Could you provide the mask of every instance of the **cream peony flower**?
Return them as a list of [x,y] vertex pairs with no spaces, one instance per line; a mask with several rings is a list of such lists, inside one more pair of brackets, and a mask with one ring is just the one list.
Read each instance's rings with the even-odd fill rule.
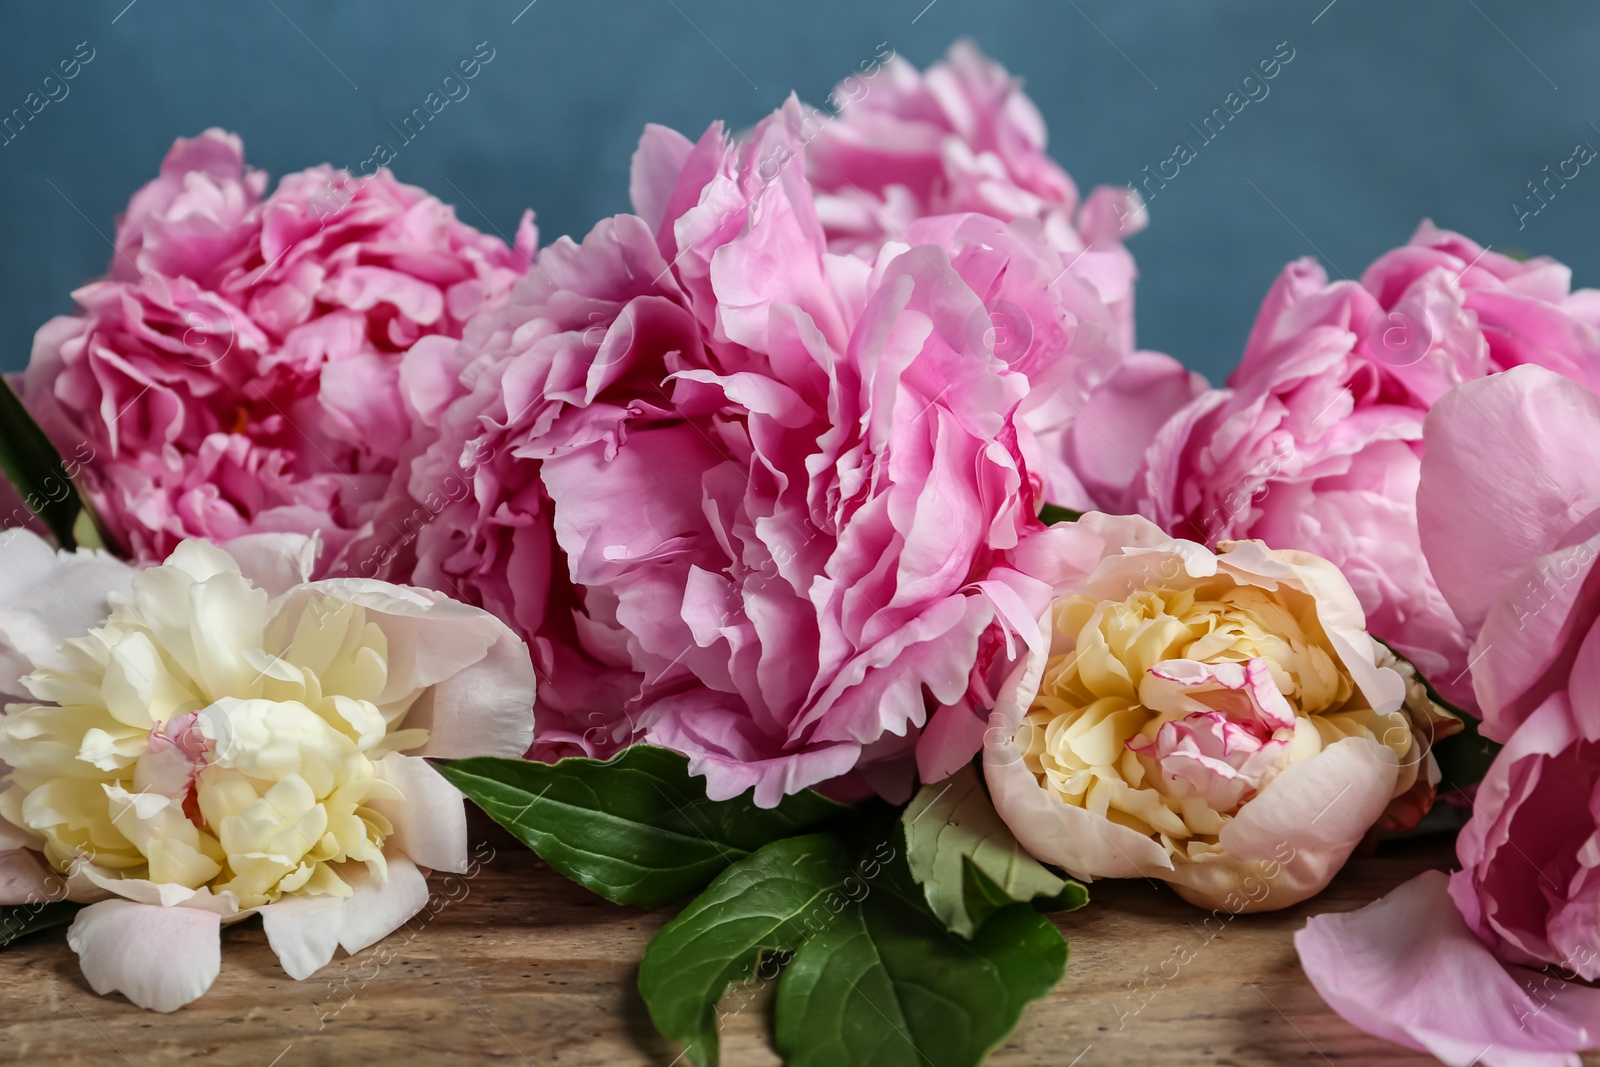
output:
[[1051,576],[1056,595],[1031,654],[1020,664],[1001,693],[985,745],[986,774],[997,808],[1029,851],[1083,879],[1139,875],[1166,878],[1190,901],[1236,912],[1287,906],[1320,891],[1391,802],[1438,781],[1425,740],[1438,712],[1386,648],[1369,637],[1353,590],[1333,565],[1308,553],[1272,550],[1257,541],[1225,542],[1215,554],[1197,544],[1170,538],[1143,518],[1095,515],[1050,531],[1025,549],[1024,568]]
[[0,690],[33,701],[11,704],[0,722],[0,758],[10,771],[0,810],[0,903],[21,903],[42,889],[49,870],[65,876],[69,899],[86,902],[67,935],[95,991],[119,991],[141,1006],[169,1012],[205,992],[220,970],[219,926],[257,913],[287,973],[300,980],[329,962],[339,944],[352,954],[380,939],[415,914],[428,900],[422,867],[460,871],[468,865],[462,798],[421,756],[521,755],[531,742],[534,677],[526,646],[491,615],[428,592],[358,578],[307,583],[316,544],[299,535],[253,535],[221,547],[185,540],[163,565],[139,572],[99,554],[60,554],[20,530],[0,540],[0,570],[14,588],[0,622]]

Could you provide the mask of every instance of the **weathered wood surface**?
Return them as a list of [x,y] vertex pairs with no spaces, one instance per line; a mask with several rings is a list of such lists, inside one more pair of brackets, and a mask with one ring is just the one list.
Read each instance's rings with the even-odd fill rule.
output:
[[[24,1064],[237,1064],[252,1067],[404,1063],[435,1064],[523,1063],[549,1067],[617,1067],[673,1064],[677,1051],[654,1035],[633,985],[639,956],[667,913],[610,906],[564,880],[491,826],[474,828],[495,856],[463,889],[434,877],[436,915],[411,936],[405,930],[354,958],[342,958],[309,981],[295,983],[281,972],[257,923],[225,930],[222,975],[204,999],[169,1016],[140,1011],[119,997],[98,998],[87,987],[59,931],[41,934],[0,954],[0,1062]],[[1309,913],[1358,907],[1427,867],[1448,865],[1451,849],[1443,842],[1419,851],[1356,858],[1320,899],[1282,913],[1234,918],[1209,940],[1198,913],[1163,888],[1142,882],[1096,883],[1088,909],[1058,918],[1073,947],[1067,976],[1050,997],[1031,1006],[1012,1039],[989,1060],[996,1067],[1100,1067],[1104,1065],[1249,1067],[1288,1064],[1423,1065],[1434,1060],[1365,1036],[1325,1008],[1299,969],[1290,938]],[[722,1062],[730,1067],[778,1064],[766,1036],[760,999],[724,1022]]]

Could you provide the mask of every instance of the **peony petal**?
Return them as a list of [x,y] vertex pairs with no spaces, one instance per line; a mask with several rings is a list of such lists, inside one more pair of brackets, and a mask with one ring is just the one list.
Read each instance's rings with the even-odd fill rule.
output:
[[311,580],[320,550],[320,538],[314,534],[310,536],[294,533],[259,533],[233,538],[221,546],[238,562],[241,573],[255,586],[273,597],[282,595],[294,587]]
[[1080,880],[1123,877],[1166,877],[1174,867],[1163,846],[1150,837],[1078,806],[1069,805],[1044,790],[1024,763],[1014,741],[993,742],[999,718],[991,717],[990,738],[984,750],[984,774],[997,810],[1028,852],[1036,858],[1061,867]]
[[17,680],[40,666],[59,664],[58,650],[66,639],[83,635],[94,621],[108,615],[108,597],[126,593],[135,570],[107,554],[95,552],[59,553],[41,538],[24,528],[0,532],[0,692],[27,700],[30,696]]
[[[1048,656],[1048,649],[1031,652],[1010,677],[998,697],[984,741],[984,776],[997,811],[1025,848],[1038,860],[1056,864],[1083,881],[1101,877],[1165,876],[1174,866],[1161,844],[1146,835],[1079,807],[1073,806],[1046,792],[1026,765],[1014,739],[1017,729],[1038,690]],[[1039,623],[1042,633],[1051,632],[1048,614]]]
[[1600,991],[1500,962],[1472,933],[1450,899],[1446,874],[1430,870],[1355,913],[1315,915],[1294,937],[1305,972],[1326,1002],[1350,1023],[1367,1032],[1435,1056],[1453,1067],[1482,1063],[1490,1067],[1579,1067],[1578,1051],[1600,1044]]
[[916,753],[919,778],[925,784],[942,780],[970,763],[974,755],[982,751],[985,735],[985,720],[971,707],[963,703],[939,707],[933,714],[917,742]]
[[1366,631],[1366,620],[1361,604],[1345,576],[1331,561],[1307,552],[1294,550],[1272,551],[1259,541],[1238,542],[1219,556],[1221,568],[1242,575],[1246,581],[1270,588],[1276,582],[1285,581],[1303,590],[1315,600],[1317,616],[1346,669],[1374,709],[1383,714],[1400,708],[1405,698],[1405,682],[1395,670],[1378,666],[1376,644]]
[[378,776],[397,787],[403,796],[400,801],[372,800],[369,806],[390,820],[394,829],[385,846],[404,854],[422,867],[460,873],[468,868],[468,847],[465,809],[463,796],[421,757],[391,753],[376,765]]
[[387,857],[387,879],[382,879],[363,867],[340,873],[355,891],[345,903],[338,941],[348,953],[355,954],[384,938],[415,916],[427,903],[429,896],[426,879],[411,860],[399,855]]
[[1374,741],[1358,737],[1344,739],[1286,768],[1224,825],[1218,840],[1223,852],[1178,864],[1175,872],[1165,876],[1185,899],[1204,907],[1225,907],[1233,914],[1271,910],[1298,903],[1325,888],[1382,813],[1393,794],[1399,763],[1390,749]]
[[169,1013],[198,998],[213,984],[220,970],[220,916],[207,909],[140,904],[124,900],[109,900],[90,905],[78,913],[67,933],[69,946],[78,954],[83,975],[97,994],[120,992],[138,1007]]
[[527,645],[502,622],[485,612],[479,612],[472,622],[491,635],[492,642],[484,658],[437,684],[411,711],[403,725],[429,729],[428,742],[415,754],[435,758],[461,758],[478,755],[522,757],[532,744],[535,721],[533,710],[537,681]]
[[1426,449],[1417,500],[1421,540],[1437,584],[1469,632],[1474,632],[1521,571],[1552,551],[1599,534],[1592,514],[1600,505],[1600,468],[1589,450],[1574,443],[1600,440],[1600,397],[1557,374],[1534,366],[1523,366],[1464,385],[1442,398],[1429,414],[1425,426]]
[[506,639],[506,628],[485,611],[446,598],[441,594],[364,578],[336,578],[300,586],[274,606],[277,613],[298,608],[301,599],[318,593],[361,606],[368,612],[368,620],[382,628],[388,643],[388,679],[377,703],[388,704],[453,677],[483,659],[495,643]]
[[259,909],[267,939],[285,971],[296,980],[304,980],[330,962],[339,944],[340,935],[350,901],[337,897],[289,895]]
[[695,145],[676,130],[653,123],[647,123],[633,156],[630,171],[629,194],[635,213],[643,219],[653,233],[659,229],[665,217],[678,177]]
[[1591,626],[1579,646],[1567,685],[1574,720],[1582,736],[1588,741],[1600,740],[1600,626]]
[[[1091,392],[1086,409],[1062,436],[1058,448],[1064,452],[1066,466],[1077,476],[1096,503],[1108,510],[1119,511],[1145,487],[1133,484],[1142,474],[1145,453],[1169,418],[1207,390],[1205,379],[1169,356],[1152,352],[1132,352]],[[1051,463],[1060,463],[1060,457],[1050,456]],[[1058,476],[1052,469],[1049,473],[1053,483]]]
[[[1504,596],[1489,607],[1471,650],[1471,682],[1484,718],[1480,732],[1494,741],[1507,742],[1535,708],[1564,685],[1577,693],[1594,665],[1588,660],[1595,648],[1585,653],[1575,631],[1582,622],[1595,616],[1597,592],[1590,578],[1600,546],[1599,531],[1586,540],[1559,548],[1539,558],[1515,576]],[[1580,697],[1584,724],[1592,720],[1585,702]],[[1585,724],[1585,737],[1597,727]]]

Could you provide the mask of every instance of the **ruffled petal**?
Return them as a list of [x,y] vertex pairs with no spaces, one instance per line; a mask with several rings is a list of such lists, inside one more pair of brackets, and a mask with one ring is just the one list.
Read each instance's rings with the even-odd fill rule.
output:
[[[1556,373],[1534,366],[1524,366],[1461,386],[1441,399],[1428,416],[1425,428],[1426,449],[1417,500],[1422,543],[1439,588],[1471,633],[1524,569],[1556,549],[1600,534],[1591,515],[1600,507],[1600,468],[1589,450],[1575,444],[1600,439],[1600,397]],[[1485,522],[1486,505],[1499,520]]]
[[285,896],[277,902],[259,909],[267,939],[285,971],[295,980],[304,980],[331,961],[338,946],[348,900],[329,896]]
[[169,1013],[200,997],[214,982],[220,970],[220,916],[207,909],[140,904],[124,900],[107,900],[88,906],[78,913],[67,933],[69,946],[78,954],[83,975],[97,994],[121,992],[136,1006]]
[[1398,772],[1398,762],[1391,749],[1365,738],[1347,738],[1287,767],[1222,827],[1218,840],[1222,853],[1178,864],[1175,872],[1165,876],[1185,899],[1205,907],[1228,907],[1233,914],[1284,908],[1310,897],[1325,888],[1388,805]]
[[387,856],[387,877],[374,876],[369,870],[359,869],[346,876],[355,893],[344,902],[343,917],[339,934],[339,943],[349,954],[357,953],[384,938],[411,919],[426,905],[429,896],[426,880],[415,864],[403,856]]
[[463,796],[422,758],[392,753],[377,764],[377,775],[399,789],[403,799],[397,801],[373,800],[370,806],[392,822],[393,832],[385,844],[423,867],[460,873],[468,867],[467,827]]
[[1577,1052],[1600,1043],[1600,991],[1500,962],[1470,930],[1450,899],[1446,874],[1430,870],[1359,911],[1312,917],[1294,939],[1303,968],[1325,1001],[1350,1023],[1369,1033],[1433,1055],[1452,1067],[1579,1067]]
[[90,627],[86,620],[102,620],[108,612],[108,598],[127,592],[135,570],[106,553],[94,552],[59,553],[40,537],[22,528],[0,532],[0,692],[21,699],[31,699],[17,680],[40,666],[59,665],[58,651],[67,639],[80,636]]

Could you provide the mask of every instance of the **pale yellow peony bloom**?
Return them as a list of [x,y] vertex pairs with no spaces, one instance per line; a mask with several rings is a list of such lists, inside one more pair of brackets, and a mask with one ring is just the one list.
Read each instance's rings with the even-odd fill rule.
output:
[[1058,568],[1057,595],[1041,626],[1043,641],[1014,674],[994,715],[986,748],[986,769],[999,811],[1033,853],[1082,877],[1145,875],[1167,878],[1192,900],[1238,911],[1284,906],[1318,891],[1390,803],[1438,780],[1425,744],[1439,714],[1408,668],[1367,635],[1355,595],[1331,563],[1305,553],[1271,551],[1258,542],[1225,542],[1216,551],[1167,537],[1144,519],[1094,515],[1050,533],[1062,558],[1080,560],[1080,567]]
[[[48,587],[83,565],[122,567],[108,574],[112,594],[92,627],[80,615],[76,637],[33,643],[32,670],[19,678],[0,670],[0,689],[33,698],[9,706],[0,722],[0,758],[10,771],[0,802],[1,849],[0,890],[14,895],[35,855],[66,878],[72,899],[91,901],[69,935],[96,990],[119,989],[136,1002],[168,1011],[203,991],[215,974],[215,947],[200,945],[198,970],[166,949],[131,971],[109,941],[215,937],[216,924],[259,912],[287,970],[299,979],[327,962],[338,943],[352,951],[406,920],[427,898],[418,866],[461,870],[467,859],[460,796],[417,755],[521,754],[531,738],[532,669],[525,646],[492,616],[433,594],[366,580],[305,581],[315,547],[305,539],[263,534],[222,549],[196,540],[182,543],[164,565],[137,572],[99,557],[57,555],[26,534],[0,544],[0,563],[39,568]],[[63,624],[58,615],[37,621],[44,631]]]

